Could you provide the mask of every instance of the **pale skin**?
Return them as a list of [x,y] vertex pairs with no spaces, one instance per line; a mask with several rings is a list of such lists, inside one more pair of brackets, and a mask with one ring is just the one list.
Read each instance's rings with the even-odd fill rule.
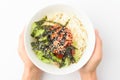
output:
[[42,76],[42,71],[39,69],[31,62],[26,53],[24,45],[24,32],[22,32],[19,38],[19,41],[18,52],[20,56],[24,63],[24,72],[22,78],[22,80],[40,80],[41,74]]
[[[102,58],[102,43],[101,39],[97,30],[95,30],[96,38],[96,43],[94,51],[90,59],[87,63],[86,65],[85,65],[79,70],[80,74],[82,80],[97,80],[96,70],[98,65],[99,65],[100,62]],[[42,73],[44,73],[39,69],[31,62],[26,53],[24,45],[24,31],[23,31],[20,36],[19,41],[18,52],[20,56],[24,63],[24,72],[22,78],[22,80],[40,80],[40,77],[42,77]]]
[[96,70],[98,65],[99,65],[100,62],[102,58],[102,41],[97,30],[95,30],[96,38],[96,42],[94,51],[90,59],[87,64],[83,66],[80,70],[81,79],[84,80],[97,80]]

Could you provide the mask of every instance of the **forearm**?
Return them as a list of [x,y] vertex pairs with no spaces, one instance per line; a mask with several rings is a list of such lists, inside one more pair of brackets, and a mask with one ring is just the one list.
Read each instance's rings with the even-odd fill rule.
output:
[[80,73],[81,79],[82,80],[97,80],[97,77],[96,72],[91,72],[89,73]]
[[25,66],[23,75],[22,80],[40,80],[41,73],[39,69],[36,67]]

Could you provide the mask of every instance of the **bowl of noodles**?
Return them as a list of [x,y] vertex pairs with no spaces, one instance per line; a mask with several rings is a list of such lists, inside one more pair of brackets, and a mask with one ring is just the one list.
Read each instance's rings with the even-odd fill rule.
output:
[[67,5],[62,4],[59,4],[55,5],[51,5],[44,8],[38,11],[31,19],[28,23],[28,24],[25,30],[24,41],[25,45],[25,49],[27,52],[27,54],[30,59],[37,67],[46,72],[59,75],[66,74],[73,72],[79,69],[84,65],[85,65],[90,58],[94,49],[95,41],[95,35],[93,27],[90,21],[86,15],[80,10]]

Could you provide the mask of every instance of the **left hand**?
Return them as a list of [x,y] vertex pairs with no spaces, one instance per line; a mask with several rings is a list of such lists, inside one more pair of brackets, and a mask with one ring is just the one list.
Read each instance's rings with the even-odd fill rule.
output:
[[25,52],[24,41],[24,31],[23,31],[20,36],[19,39],[19,41],[18,52],[20,56],[24,63],[24,71],[22,80],[39,80],[40,78],[40,76],[42,72],[42,70],[41,70],[34,65],[28,57],[26,51]]

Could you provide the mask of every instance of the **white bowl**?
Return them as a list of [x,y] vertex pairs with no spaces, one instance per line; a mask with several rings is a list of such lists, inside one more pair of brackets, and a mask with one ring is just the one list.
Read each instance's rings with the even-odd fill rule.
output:
[[[27,54],[30,59],[37,67],[46,72],[53,74],[61,75],[71,73],[79,69],[84,65],[85,65],[90,58],[94,49],[95,43],[95,35],[93,27],[90,21],[86,15],[79,9],[76,8],[76,9],[70,6],[61,4],[57,4],[59,5],[54,5],[48,6],[38,11],[32,18],[28,23],[28,25],[26,26],[24,38],[25,49],[27,52]],[[44,63],[40,60],[37,57],[33,51],[30,42],[31,44],[31,35],[30,37],[31,31],[30,33],[31,28],[31,24],[36,21],[40,19],[47,14],[50,13],[56,12],[57,11],[63,11],[67,13],[73,13],[77,15],[77,16],[81,21],[83,25],[86,29],[88,34],[88,40],[86,49],[83,54],[81,58],[78,62],[78,63],[70,65],[70,66],[63,68],[59,68],[53,65],[48,64]]]

